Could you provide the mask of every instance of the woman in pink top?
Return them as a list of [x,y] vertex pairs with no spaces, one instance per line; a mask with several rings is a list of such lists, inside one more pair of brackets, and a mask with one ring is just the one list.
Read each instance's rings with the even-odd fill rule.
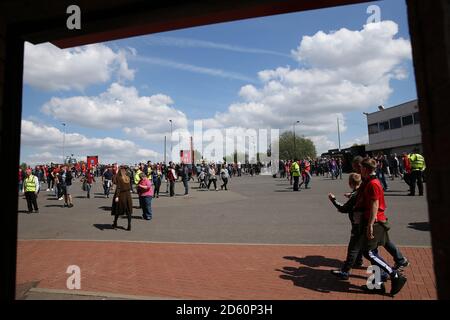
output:
[[138,185],[139,202],[143,212],[143,218],[146,220],[151,220],[152,218],[152,211],[151,204],[153,197],[153,187],[151,181],[147,178],[146,174],[142,172],[139,176],[140,177],[140,181]]

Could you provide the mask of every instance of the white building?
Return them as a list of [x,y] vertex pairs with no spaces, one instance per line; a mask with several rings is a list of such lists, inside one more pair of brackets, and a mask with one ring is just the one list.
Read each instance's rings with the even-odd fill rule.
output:
[[418,101],[414,100],[389,108],[384,109],[381,105],[378,112],[367,114],[369,143],[366,147],[366,151],[374,153],[381,151],[386,154],[400,154],[404,152],[411,153],[416,147],[422,153],[422,144],[418,105]]

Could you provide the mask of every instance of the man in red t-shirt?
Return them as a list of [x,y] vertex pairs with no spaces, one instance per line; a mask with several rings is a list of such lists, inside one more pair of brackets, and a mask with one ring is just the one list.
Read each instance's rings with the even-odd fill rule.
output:
[[[400,272],[387,264],[378,254],[378,246],[384,246],[389,240],[387,220],[385,213],[386,206],[384,198],[384,192],[380,182],[376,177],[376,172],[377,164],[375,160],[367,158],[361,162],[361,172],[363,177],[366,181],[361,200],[364,210],[362,225],[366,227],[361,235],[361,241],[363,254],[372,264],[377,266],[389,275],[392,282],[391,295],[397,294],[403,287],[407,280]],[[379,284],[375,284],[376,288]]]

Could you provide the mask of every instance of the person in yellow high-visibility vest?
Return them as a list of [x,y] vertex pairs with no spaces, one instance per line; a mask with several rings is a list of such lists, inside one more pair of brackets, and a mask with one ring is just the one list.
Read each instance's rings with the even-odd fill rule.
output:
[[300,167],[298,163],[297,159],[295,159],[291,166],[290,171],[294,181],[293,186],[293,191],[299,191],[299,183],[300,171]]
[[142,173],[142,169],[141,171],[140,167],[136,167],[135,169],[134,180],[134,184],[137,186],[139,184],[140,180],[140,173]]
[[415,189],[416,181],[419,191],[419,196],[423,196],[423,187],[422,174],[426,167],[424,157],[420,154],[419,154],[417,149],[415,149],[413,153],[411,153],[408,157],[410,162],[411,168],[411,176],[410,191],[409,195],[411,196],[415,196]]
[[29,214],[33,212],[33,208],[36,213],[39,213],[39,211],[37,203],[37,195],[39,191],[39,182],[37,177],[33,175],[31,169],[27,169],[26,172],[26,177],[24,181],[24,188],[26,200],[27,201],[28,211]]

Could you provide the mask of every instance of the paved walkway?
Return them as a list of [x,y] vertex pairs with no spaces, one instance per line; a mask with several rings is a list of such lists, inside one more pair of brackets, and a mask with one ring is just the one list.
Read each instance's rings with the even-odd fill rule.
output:
[[[367,276],[364,270],[355,270],[349,281],[340,281],[330,274],[329,270],[339,267],[346,251],[345,246],[333,246],[214,244],[150,243],[144,242],[44,240],[18,240],[17,283],[19,288],[32,284],[39,289],[67,290],[66,281],[69,276],[66,272],[68,265],[78,265],[81,269],[81,291],[98,292],[100,296],[119,294],[153,298],[182,299],[281,299],[286,300],[309,299],[348,299],[353,300],[380,299],[391,300],[391,297],[363,293],[358,287],[364,283]],[[424,247],[401,247],[402,251],[412,264],[405,271],[408,281],[406,287],[393,299],[437,299],[436,288],[432,265],[431,249]],[[387,253],[382,250],[382,254],[391,262]],[[390,281],[386,288],[390,291]]]

